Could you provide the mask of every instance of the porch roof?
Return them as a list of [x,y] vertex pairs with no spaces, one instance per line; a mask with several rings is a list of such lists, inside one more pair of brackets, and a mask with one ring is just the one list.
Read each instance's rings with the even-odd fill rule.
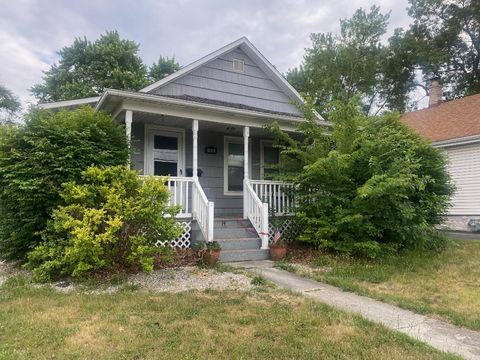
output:
[[[111,89],[107,89],[100,98],[96,105],[96,109],[105,111],[111,113],[115,119],[122,111],[127,110],[146,112],[176,116],[214,122],[255,127],[261,127],[273,121],[277,121],[282,129],[294,131],[299,123],[305,120],[300,117],[290,114],[265,112],[255,108],[235,107],[220,103],[202,102],[195,99],[170,97],[146,93]],[[332,125],[324,120],[318,120],[319,125],[330,126]]]

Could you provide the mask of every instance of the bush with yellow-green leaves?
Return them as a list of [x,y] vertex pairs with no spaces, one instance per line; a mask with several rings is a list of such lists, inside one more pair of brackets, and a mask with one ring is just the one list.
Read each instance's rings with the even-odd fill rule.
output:
[[63,277],[84,278],[100,272],[112,273],[125,270],[134,270],[153,271],[155,262],[159,258],[168,261],[173,254],[170,248],[155,246],[157,241],[171,240],[179,236],[182,228],[175,222],[175,216],[179,211],[178,207],[168,207],[170,193],[164,182],[148,177],[141,179],[136,172],[123,166],[102,167],[91,167],[84,171],[80,181],[65,183],[60,194],[65,203],[53,211],[52,217],[42,235],[42,243],[29,253],[26,267],[33,270],[34,278],[39,281],[47,281]]

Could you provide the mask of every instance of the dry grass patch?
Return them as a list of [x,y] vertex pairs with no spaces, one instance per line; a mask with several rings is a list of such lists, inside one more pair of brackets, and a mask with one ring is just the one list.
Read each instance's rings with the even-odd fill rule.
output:
[[328,255],[317,252],[313,258],[310,254],[310,267],[305,267],[305,262],[300,254],[305,250],[295,253],[291,261],[302,263],[292,270],[305,276],[340,287],[344,289],[381,300],[387,301],[423,314],[430,314],[458,325],[464,326],[480,331],[480,241],[454,241],[450,247],[442,253],[424,252],[407,252],[397,257],[391,257],[368,261]]
[[20,278],[11,278],[0,290],[0,359],[88,358],[105,359],[133,358],[152,359],[267,359],[271,358],[288,359],[320,358],[325,359],[375,359],[379,358],[400,359],[452,359],[456,357],[441,353],[423,344],[354,315],[345,313],[292,294],[267,288],[251,292],[217,291],[170,293],[152,293],[127,290],[113,294],[61,293],[49,288],[37,288]]

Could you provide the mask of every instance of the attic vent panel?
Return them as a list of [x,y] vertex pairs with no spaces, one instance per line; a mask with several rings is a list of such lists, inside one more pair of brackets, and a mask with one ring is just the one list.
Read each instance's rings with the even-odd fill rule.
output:
[[240,59],[233,59],[233,70],[236,71],[240,72],[244,72],[244,61]]

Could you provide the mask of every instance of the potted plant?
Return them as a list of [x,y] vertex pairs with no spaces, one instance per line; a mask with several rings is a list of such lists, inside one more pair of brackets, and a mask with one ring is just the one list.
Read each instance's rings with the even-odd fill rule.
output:
[[202,263],[207,266],[213,268],[217,262],[219,258],[221,250],[220,244],[216,241],[206,242],[207,241],[202,241],[196,244],[197,252]]
[[272,209],[270,216],[270,221],[273,226],[274,230],[274,237],[273,241],[269,245],[269,249],[272,260],[276,261],[281,260],[285,258],[287,253],[287,245],[283,239],[281,230],[282,220],[278,218]]

